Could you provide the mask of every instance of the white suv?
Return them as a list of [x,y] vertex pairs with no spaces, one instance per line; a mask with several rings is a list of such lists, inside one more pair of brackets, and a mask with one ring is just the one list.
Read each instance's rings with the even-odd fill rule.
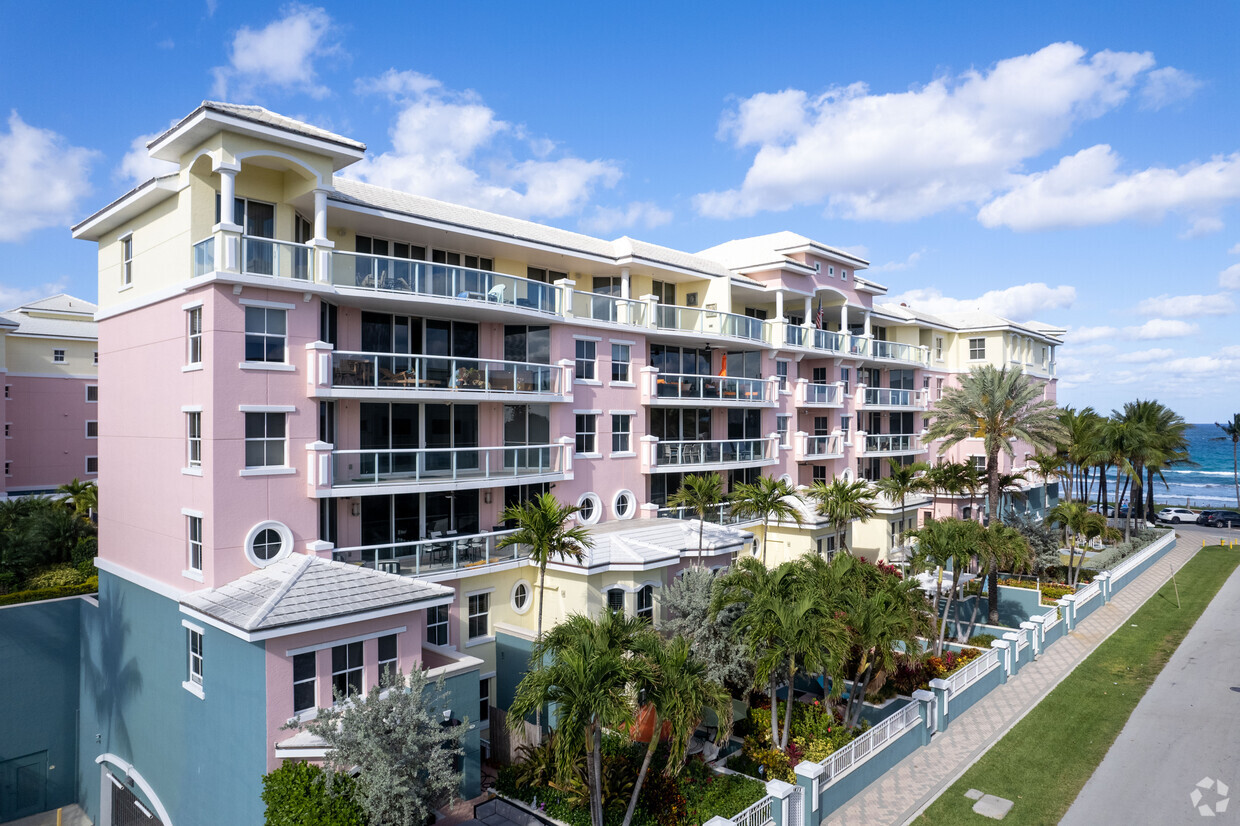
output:
[[1156,516],[1157,521],[1178,524],[1183,522],[1191,524],[1195,523],[1198,514],[1186,508],[1167,507],[1159,511]]

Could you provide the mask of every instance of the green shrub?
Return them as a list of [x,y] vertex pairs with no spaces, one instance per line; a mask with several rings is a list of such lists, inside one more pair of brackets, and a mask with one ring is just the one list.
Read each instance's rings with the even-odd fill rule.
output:
[[90,577],[83,577],[75,566],[69,563],[63,563],[48,567],[28,578],[25,583],[25,589],[32,590],[70,586],[76,586],[84,584]]
[[[713,772],[700,761],[691,760],[682,774],[682,788],[687,807],[688,824],[705,823],[715,816],[731,818],[766,796],[765,783],[742,775],[720,775]],[[702,768],[691,773],[690,768],[695,765]]]
[[98,579],[95,577],[80,585],[26,590],[0,595],[0,606],[39,601],[94,593],[98,591]]
[[264,776],[262,798],[266,806],[266,826],[365,826],[366,822],[362,808],[355,798],[356,781],[350,775],[339,773],[330,777],[326,771],[315,764],[299,762],[286,762],[279,768]]
[[991,643],[995,641],[997,637],[990,634],[978,634],[969,638],[967,644],[972,647],[987,649],[991,647]]

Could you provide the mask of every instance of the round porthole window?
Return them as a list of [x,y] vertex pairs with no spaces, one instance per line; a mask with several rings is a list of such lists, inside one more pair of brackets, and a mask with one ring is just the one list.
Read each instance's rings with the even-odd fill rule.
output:
[[523,614],[527,612],[531,604],[531,597],[532,589],[530,583],[524,580],[520,580],[514,584],[510,597],[511,608],[518,614]]
[[245,551],[249,561],[257,567],[265,567],[287,556],[292,551],[293,539],[290,529],[282,523],[273,521],[260,523],[249,530],[245,542]]
[[601,515],[601,503],[598,496],[593,493],[587,493],[582,496],[576,505],[579,509],[577,516],[582,524],[590,525],[597,523]]
[[615,514],[618,519],[630,519],[636,514],[636,499],[633,493],[628,490],[623,490],[616,494],[613,504],[613,509]]

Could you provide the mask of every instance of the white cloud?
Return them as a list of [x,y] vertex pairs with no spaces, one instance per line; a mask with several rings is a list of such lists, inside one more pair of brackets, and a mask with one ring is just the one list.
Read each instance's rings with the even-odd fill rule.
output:
[[1219,287],[1232,290],[1240,290],[1240,264],[1233,264],[1220,272],[1219,277]]
[[1227,315],[1236,311],[1236,306],[1232,298],[1224,292],[1211,295],[1202,295],[1198,294],[1177,296],[1166,294],[1142,300],[1137,306],[1136,311],[1143,315],[1151,316],[1160,315],[1174,318]]
[[0,132],[0,242],[20,240],[33,231],[46,227],[67,224],[75,217],[78,202],[90,192],[89,166],[98,154],[95,150],[70,145],[64,137],[53,131],[30,126],[14,111],[9,115],[7,132]]
[[1197,324],[1179,320],[1157,319],[1151,319],[1142,325],[1126,327],[1123,332],[1127,338],[1138,340],[1180,338],[1192,335],[1198,332],[1199,328]]
[[150,156],[147,149],[147,144],[162,133],[157,132],[138,136],[131,142],[130,149],[124,156],[116,174],[128,182],[135,184],[141,183],[155,177],[174,172],[178,169],[178,165],[172,162],[155,159]]
[[[476,93],[447,91],[437,80],[419,73],[390,71],[379,77],[357,82],[357,93],[385,93],[399,109],[390,131],[392,150],[368,157],[351,167],[351,174],[372,183],[522,218],[556,218],[581,210],[597,187],[611,187],[621,178],[621,168],[612,160],[584,160],[567,154],[554,159],[555,143],[539,138],[530,138],[523,127],[500,120]],[[634,216],[645,221],[659,219],[658,211],[635,211]]]
[[1232,247],[1228,250],[1229,254],[1240,255],[1240,243],[1238,243]]
[[1155,63],[1150,53],[1097,52],[1091,56],[1073,43],[1054,43],[1034,53],[1002,60],[989,68],[939,78],[906,92],[872,95],[865,83],[832,88],[816,97],[795,89],[744,98],[720,120],[720,134],[739,148],[757,147],[754,159],[740,188],[699,194],[694,201],[700,213],[711,217],[732,218],[826,201],[830,214],[860,219],[907,220],[986,199],[1006,188],[1023,163],[1058,145],[1077,123],[1098,117],[1121,104]]
[[1166,348],[1154,348],[1145,350],[1124,353],[1114,356],[1112,360],[1123,363],[1146,363],[1158,360],[1167,359],[1176,355],[1179,351]]
[[937,288],[917,288],[892,297],[884,302],[892,304],[906,303],[910,306],[933,314],[985,310],[1015,321],[1029,320],[1043,311],[1070,307],[1076,299],[1075,287],[1063,285],[1055,288],[1039,282],[1019,285],[1000,290],[989,291],[976,298],[960,299],[946,297]]
[[[1240,196],[1240,152],[1175,169],[1153,167],[1132,173],[1120,173],[1118,157],[1107,144],[1099,144],[1064,158],[1050,170],[1025,176],[1013,189],[989,202],[979,210],[978,219],[986,227],[1004,226],[1020,231],[1101,225],[1131,219],[1154,221],[1162,218],[1167,212],[1209,213]],[[1207,227],[1217,227],[1218,223],[1210,223],[1207,216]]]
[[165,38],[156,44],[157,48],[163,50],[171,50],[175,48],[175,41],[171,38]]
[[636,227],[650,229],[667,224],[672,220],[673,214],[651,202],[632,202],[623,208],[596,207],[594,213],[580,222],[586,231],[598,234],[608,234],[619,228]]
[[903,261],[892,261],[879,265],[873,266],[869,268],[869,272],[883,272],[902,271],[915,267],[926,251],[924,247],[910,253]]
[[1172,67],[1165,67],[1149,72],[1146,76],[1144,86],[1140,89],[1141,108],[1156,110],[1189,97],[1202,86],[1202,82],[1188,72]]
[[1190,240],[1210,235],[1220,231],[1225,227],[1223,222],[1218,216],[1199,216],[1192,219],[1191,225],[1178,236],[1183,240]]
[[1106,326],[1095,326],[1091,327],[1069,328],[1066,339],[1074,344],[1084,342],[1099,341],[1105,339],[1113,339],[1120,335],[1120,331],[1116,327]]
[[0,308],[14,309],[30,302],[63,292],[66,288],[66,281],[62,279],[55,282],[49,282],[37,285],[15,286],[0,282]]
[[1217,354],[1219,357],[1240,360],[1240,345],[1229,345],[1220,349]]
[[1160,366],[1160,372],[1165,370],[1169,374],[1181,374],[1185,373],[1200,374],[1213,374],[1233,366],[1229,360],[1211,356],[1195,356],[1173,359]]
[[243,25],[235,34],[230,48],[229,65],[212,69],[214,80],[213,94],[222,99],[233,97],[239,99],[249,98],[265,87],[272,87],[287,91],[303,92],[317,99],[329,95],[329,90],[316,82],[315,59],[339,53],[339,47],[332,39],[332,19],[323,8],[290,3],[282,9],[280,18],[257,30]]

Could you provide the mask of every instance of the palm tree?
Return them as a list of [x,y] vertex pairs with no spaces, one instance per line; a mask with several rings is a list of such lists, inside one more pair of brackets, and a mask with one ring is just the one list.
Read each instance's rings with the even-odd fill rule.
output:
[[[1058,420],[1054,403],[1043,398],[1042,386],[1031,381],[1020,371],[986,365],[973,368],[958,387],[947,390],[935,404],[927,435],[930,440],[944,440],[940,453],[968,438],[983,438],[986,458],[987,496],[987,514],[991,522],[997,518],[1000,492],[998,485],[999,453],[1014,457],[1013,437],[1037,449],[1049,449],[1066,436],[1065,430]],[[988,587],[990,621],[998,623],[997,573],[993,572]]]
[[848,524],[855,520],[866,522],[876,514],[876,506],[871,488],[864,480],[850,482],[835,477],[830,483],[821,480],[814,483],[808,491],[808,497],[817,502],[816,513],[827,517],[833,529],[836,549],[847,550],[844,540]]
[[961,586],[962,575],[972,556],[978,535],[982,529],[978,523],[971,520],[953,519],[937,520],[931,519],[911,533],[917,538],[917,547],[914,557],[914,564],[918,568],[928,565],[938,569],[934,606],[937,613],[942,591],[942,571],[950,566],[954,582],[948,590],[947,601],[943,608],[940,626],[935,645],[935,656],[941,656],[945,638],[948,618],[953,601]]
[[[1113,417],[1105,420],[1102,425],[1101,436],[1109,462],[1116,467],[1115,491],[1116,517],[1120,516],[1119,507],[1123,498],[1121,485],[1126,488],[1125,475],[1131,480],[1139,473],[1137,465],[1148,450],[1153,436],[1143,424],[1135,420],[1127,420],[1121,417]],[[1130,535],[1130,520],[1124,517],[1124,535],[1126,541]],[[1129,507],[1128,511],[1130,515],[1134,508]]]
[[1039,452],[1030,460],[1042,480],[1042,512],[1044,517],[1050,508],[1048,498],[1048,484],[1050,475],[1057,475],[1062,469],[1064,465],[1064,458],[1054,453]]
[[786,481],[769,476],[759,476],[755,482],[738,484],[729,498],[732,504],[732,513],[741,518],[761,518],[763,522],[762,559],[765,565],[770,518],[775,517],[777,521],[787,518],[792,519],[799,526],[802,522],[800,514],[796,507],[786,500],[790,497],[800,498],[794,488]]
[[1097,444],[1097,433],[1101,418],[1092,407],[1087,407],[1078,412],[1073,408],[1069,407],[1061,410],[1058,415],[1059,422],[1063,426],[1065,433],[1058,445],[1058,453],[1064,458],[1069,477],[1066,500],[1071,501],[1077,498],[1073,490],[1074,483],[1080,482],[1079,499],[1088,500],[1088,489],[1089,469],[1094,463],[1094,454]]
[[[497,543],[498,550],[513,546],[525,546],[529,548],[529,557],[539,568],[536,644],[542,639],[546,567],[553,557],[581,562],[585,559],[585,552],[594,545],[587,528],[581,525],[569,526],[569,521],[580,509],[575,506],[562,505],[551,493],[544,493],[535,498],[508,506],[502,514],[502,520],[516,523],[515,531],[501,537]],[[541,737],[541,708],[535,710],[535,725]]]
[[698,554],[694,564],[700,564],[704,538],[704,524],[707,516],[723,499],[721,478],[718,473],[691,474],[684,478],[680,487],[667,501],[668,506],[676,508],[686,508],[696,514],[699,520],[699,537]]
[[98,499],[98,489],[95,482],[82,482],[75,477],[71,482],[59,486],[57,493],[62,495],[64,503],[71,508],[78,515],[89,519],[91,511],[97,509]]
[[892,502],[899,501],[901,521],[899,540],[903,545],[906,507],[906,498],[908,494],[926,490],[929,483],[921,474],[930,469],[927,464],[920,462],[902,464],[894,458],[889,458],[891,472],[888,477],[881,478],[874,482],[874,487]]
[[627,806],[622,826],[629,826],[649,767],[660,740],[664,723],[669,724],[671,731],[665,774],[672,775],[679,771],[686,757],[689,741],[706,708],[714,711],[720,723],[717,737],[720,742],[726,741],[731,727],[732,707],[730,694],[718,684],[706,679],[706,665],[692,654],[689,639],[679,635],[667,641],[656,635],[643,635],[637,642],[634,653],[645,658],[650,667],[633,686],[653,712],[654,718],[650,740]]
[[[929,483],[936,494],[940,491],[954,498],[959,496],[971,488],[976,486],[976,475],[971,466],[966,463],[944,460],[940,459],[939,463],[931,467],[927,475]],[[937,498],[935,507],[937,519]]]
[[1100,537],[1113,537],[1117,532],[1108,527],[1106,517],[1101,514],[1089,510],[1084,502],[1060,502],[1048,515],[1048,520],[1063,526],[1066,543],[1069,549],[1068,584],[1075,586],[1080,565],[1083,564],[1085,552],[1082,548],[1080,559],[1076,560],[1076,536],[1083,536],[1087,538]]
[[1187,432],[1188,424],[1182,417],[1157,401],[1139,401],[1125,405],[1125,412],[1132,408],[1132,415],[1154,434],[1154,449],[1144,456],[1144,518],[1148,521],[1155,520],[1154,477],[1164,480],[1163,471],[1173,465],[1196,464],[1189,458]]
[[[993,522],[976,535],[974,550],[979,563],[981,575],[989,580],[989,574],[993,571],[1009,570],[1014,572],[1026,568],[1030,564],[1033,553],[1026,538],[1015,528],[1001,522]],[[974,602],[973,609],[967,631],[962,634],[958,622],[957,627],[957,637],[962,642],[967,641],[971,635],[976,624],[980,599]]]
[[523,718],[545,705],[554,704],[557,720],[554,749],[557,774],[563,782],[569,779],[575,759],[584,752],[587,756],[587,782],[592,826],[603,826],[602,787],[602,730],[632,723],[634,716],[630,686],[648,678],[649,664],[645,657],[631,655],[633,651],[647,644],[642,638],[656,634],[643,619],[605,611],[596,620],[579,614],[571,615],[535,643],[532,660],[535,665],[518,684],[509,719],[510,725],[519,729]]
[[1235,413],[1231,422],[1225,423],[1216,423],[1216,427],[1223,431],[1224,436],[1214,438],[1220,441],[1230,440],[1233,445],[1233,481],[1235,485],[1237,506],[1240,509],[1240,413]]
[[[996,482],[1001,498],[1003,494],[1010,494],[1013,500],[1017,500],[1024,499],[1024,492],[1019,483],[1026,481],[1025,471],[1016,471],[1009,473],[999,473],[996,478]],[[1014,513],[1015,509],[1013,505],[1010,509]]]

